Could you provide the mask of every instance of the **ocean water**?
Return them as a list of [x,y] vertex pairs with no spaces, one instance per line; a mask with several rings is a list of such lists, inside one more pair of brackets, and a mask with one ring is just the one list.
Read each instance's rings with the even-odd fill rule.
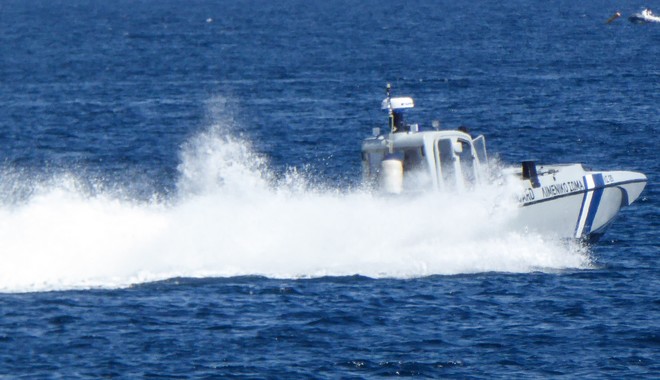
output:
[[[462,378],[660,378],[659,218],[660,24],[634,25],[625,18],[645,5],[600,0],[543,2],[365,1],[192,1],[2,0],[0,8],[0,378]],[[646,189],[635,205],[623,210],[599,244],[565,242],[512,229],[507,222],[517,213],[506,190],[490,185],[465,197],[431,195],[394,202],[360,188],[360,140],[386,124],[386,115],[379,109],[388,81],[396,94],[415,97],[415,118],[423,127],[438,118],[447,129],[463,125],[488,139],[490,155],[507,164],[531,158],[548,163],[580,162],[595,169],[639,170],[650,178]],[[618,10],[624,16],[607,26],[604,22]]]

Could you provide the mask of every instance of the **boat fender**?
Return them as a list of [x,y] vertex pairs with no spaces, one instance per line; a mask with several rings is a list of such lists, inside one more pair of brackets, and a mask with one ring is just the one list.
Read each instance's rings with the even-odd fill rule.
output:
[[529,179],[533,188],[537,188],[540,187],[540,183],[538,177],[535,161],[522,161],[522,179]]
[[394,157],[384,159],[381,163],[382,174],[381,181],[382,190],[387,193],[392,194],[400,194],[403,189],[403,165],[402,160]]

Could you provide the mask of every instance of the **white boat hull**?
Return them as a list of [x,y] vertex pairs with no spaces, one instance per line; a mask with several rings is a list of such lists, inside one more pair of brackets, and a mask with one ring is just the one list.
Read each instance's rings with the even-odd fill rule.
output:
[[[518,222],[524,230],[553,235],[562,238],[576,238],[597,240],[612,222],[622,207],[628,206],[638,198],[646,184],[647,178],[641,173],[623,171],[601,172],[585,172],[580,165],[571,165],[549,170],[552,174],[538,175],[539,185],[535,188],[531,187],[531,181],[525,180],[526,187],[521,198],[521,206]],[[580,176],[570,175],[580,171],[585,173]]]

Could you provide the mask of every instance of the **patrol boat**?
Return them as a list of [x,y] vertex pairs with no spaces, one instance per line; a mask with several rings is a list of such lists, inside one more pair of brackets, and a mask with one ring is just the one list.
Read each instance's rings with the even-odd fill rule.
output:
[[[403,112],[414,107],[414,100],[409,97],[391,97],[389,83],[386,96],[381,105],[389,114],[389,127],[387,133],[381,133],[380,128],[374,128],[373,135],[362,142],[363,178],[366,184],[387,194],[402,194],[422,191],[453,192],[466,192],[497,177],[490,172],[484,135],[473,138],[463,127],[456,130],[439,130],[439,123],[434,122],[434,130],[421,131],[418,124],[405,124]],[[501,169],[500,177],[512,181],[518,188],[519,208],[515,225],[523,231],[537,232],[555,238],[585,239],[591,241],[597,241],[614,219],[621,208],[631,204],[639,197],[647,182],[646,176],[640,173],[628,171],[588,171],[580,164],[539,165],[534,161],[524,161],[518,166]]]

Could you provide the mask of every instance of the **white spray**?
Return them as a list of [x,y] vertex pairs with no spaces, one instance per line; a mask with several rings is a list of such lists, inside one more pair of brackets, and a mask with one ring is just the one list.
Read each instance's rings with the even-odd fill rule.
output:
[[276,278],[300,278],[353,275],[404,278],[441,274],[471,273],[489,271],[522,272],[590,267],[588,252],[584,247],[552,241],[516,230],[509,225],[517,211],[512,192],[503,187],[491,187],[480,189],[466,196],[429,194],[412,198],[384,198],[367,192],[330,189],[313,189],[301,176],[293,174],[277,182],[269,171],[266,159],[254,153],[247,142],[226,133],[218,124],[185,143],[181,154],[179,196],[166,202],[131,202],[104,193],[91,195],[79,190],[74,179],[64,176],[18,204],[0,206],[0,291],[11,292],[98,287],[117,287],[180,276],[188,277],[260,275]]

